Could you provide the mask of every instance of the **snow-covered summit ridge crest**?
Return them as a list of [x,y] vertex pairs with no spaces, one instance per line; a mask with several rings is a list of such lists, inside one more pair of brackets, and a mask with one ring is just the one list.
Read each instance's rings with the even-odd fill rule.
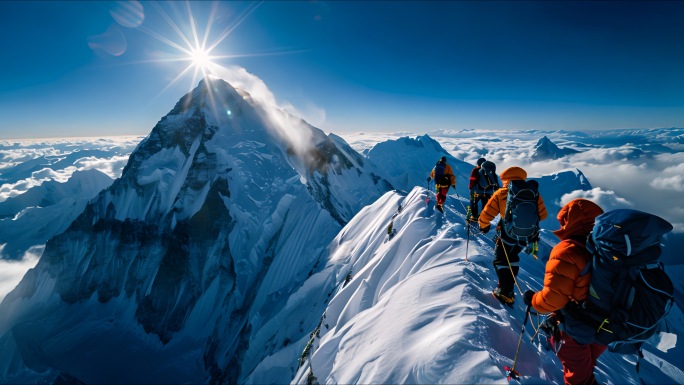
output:
[[[171,123],[178,119],[185,120],[192,116],[203,116],[209,131],[221,130],[223,134],[271,141],[276,143],[287,153],[295,155],[310,168],[320,167],[320,157],[316,148],[327,139],[324,132],[314,127],[302,119],[287,112],[267,98],[255,98],[246,91],[232,85],[226,81],[213,75],[201,80],[195,89],[181,98],[174,108],[161,122]],[[172,124],[168,124],[164,129],[169,129]]]

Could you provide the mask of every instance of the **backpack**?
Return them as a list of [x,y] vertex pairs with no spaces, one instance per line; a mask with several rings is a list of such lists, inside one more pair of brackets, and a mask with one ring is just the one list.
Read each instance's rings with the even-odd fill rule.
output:
[[490,161],[484,161],[480,167],[479,173],[478,186],[478,192],[485,194],[493,194],[499,187],[498,178],[495,172],[496,171],[496,167],[494,163]]
[[508,194],[506,204],[506,211],[503,220],[503,229],[506,235],[520,245],[524,246],[537,240],[539,232],[538,185],[535,181],[511,180],[508,186]]
[[669,312],[673,304],[674,286],[659,260],[662,236],[674,229],[668,221],[654,215],[635,210],[620,209],[605,213],[597,217],[592,232],[588,238],[586,247],[592,258],[581,275],[591,273],[589,297],[581,303],[573,303],[562,312],[565,316],[564,326],[567,333],[580,343],[597,342],[608,347],[609,351],[625,354],[638,353],[642,343],[657,332],[661,323]]
[[435,178],[434,178],[436,185],[449,186],[451,185],[451,180],[449,175],[445,174],[446,162],[438,161],[434,168],[435,174]]

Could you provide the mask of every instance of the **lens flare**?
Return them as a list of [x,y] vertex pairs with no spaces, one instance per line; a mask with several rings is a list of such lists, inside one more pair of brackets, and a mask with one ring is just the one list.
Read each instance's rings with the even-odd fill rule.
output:
[[[188,18],[186,22],[175,20],[156,2],[150,3],[166,22],[173,32],[171,37],[142,26],[138,27],[140,30],[158,40],[174,50],[172,54],[162,59],[150,60],[152,62],[188,62],[187,66],[181,70],[177,76],[171,81],[166,86],[159,94],[162,94],[183,78],[193,73],[189,88],[191,89],[197,84],[198,80],[219,70],[227,70],[216,62],[223,59],[250,55],[216,55],[212,54],[227,37],[253,12],[257,9],[260,3],[252,3],[230,24],[223,30],[216,34],[212,34],[212,27],[224,12],[219,11],[219,2],[213,2],[204,27],[204,31],[200,31],[191,7],[191,2],[187,1],[183,3],[166,3],[173,7],[184,4],[184,10],[172,9],[172,14]],[[211,41],[210,36],[217,36]]]

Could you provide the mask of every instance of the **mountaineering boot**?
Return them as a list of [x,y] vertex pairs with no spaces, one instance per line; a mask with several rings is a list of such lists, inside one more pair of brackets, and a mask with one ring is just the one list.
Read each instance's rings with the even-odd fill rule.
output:
[[492,292],[493,296],[503,304],[509,307],[513,307],[514,301],[514,293],[508,293],[508,295],[506,295],[502,294],[500,288],[497,288]]
[[443,208],[441,204],[436,204],[435,207],[437,210],[443,213],[443,211],[444,213]]

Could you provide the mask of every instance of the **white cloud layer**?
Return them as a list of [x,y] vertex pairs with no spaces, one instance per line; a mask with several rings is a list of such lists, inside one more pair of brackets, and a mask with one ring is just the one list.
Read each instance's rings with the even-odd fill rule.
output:
[[[16,287],[28,270],[36,266],[45,246],[35,246],[28,250],[20,261],[11,261],[0,259],[0,303],[4,299],[7,294]],[[4,245],[0,245],[0,252],[1,252]]]
[[599,186],[592,189],[587,191],[579,190],[573,191],[572,193],[564,194],[561,198],[560,206],[562,206],[574,199],[581,198],[590,200],[597,204],[605,211],[621,208],[634,208],[633,204],[625,199],[620,197],[613,191],[602,190]]
[[669,190],[681,192],[684,192],[684,178],[681,174],[668,177],[658,177],[650,182],[651,187],[660,190]]
[[[52,180],[60,182],[66,182],[74,172],[91,169],[96,169],[115,179],[120,176],[130,154],[143,138],[135,136],[124,136],[120,137],[94,138],[61,138],[8,140],[0,141],[0,203],[11,197],[23,194],[32,187],[40,186],[44,182]],[[86,155],[78,158],[78,151],[82,151],[86,154],[93,151],[100,155]],[[60,164],[71,155],[74,159],[72,164]]]
[[114,156],[107,159],[91,157],[82,158],[75,162],[75,165],[78,170],[82,170],[95,169],[104,173],[114,179],[118,178],[122,173],[123,169],[128,161],[129,155],[127,154],[122,156]]

